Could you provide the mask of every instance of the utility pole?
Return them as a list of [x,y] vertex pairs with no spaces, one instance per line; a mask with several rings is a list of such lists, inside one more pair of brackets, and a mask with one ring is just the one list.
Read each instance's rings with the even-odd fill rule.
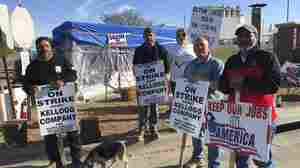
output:
[[289,22],[289,10],[290,2],[291,1],[287,0],[287,11],[286,22]]
[[186,28],[186,14],[184,14],[184,31]]
[[261,33],[262,29],[262,22],[261,24],[262,18],[262,8],[268,5],[264,3],[256,3],[248,6],[252,8],[251,24],[256,27],[256,28],[258,32],[258,33],[257,37],[258,41],[257,45],[260,47],[261,37],[262,31]]

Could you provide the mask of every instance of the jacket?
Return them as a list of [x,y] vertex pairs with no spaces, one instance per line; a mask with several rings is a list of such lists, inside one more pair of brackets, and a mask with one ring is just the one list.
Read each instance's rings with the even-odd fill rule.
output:
[[252,103],[258,105],[263,105],[272,106],[272,117],[273,121],[277,118],[277,114],[275,110],[274,99],[273,95],[279,89],[281,76],[280,75],[280,65],[278,61],[277,57],[270,53],[255,47],[247,51],[247,61],[243,62],[239,53],[230,57],[226,63],[225,66],[224,72],[220,79],[219,85],[219,89],[224,93],[229,95],[229,101],[234,101],[234,90],[230,88],[229,83],[230,78],[232,78],[236,75],[245,76],[242,84],[242,89],[240,92],[240,102]]
[[[74,82],[77,78],[76,71],[72,69],[72,66],[70,62],[63,57],[58,57],[54,56],[51,60],[47,61],[42,61],[38,59],[36,59],[29,64],[26,70],[26,72],[23,83],[23,89],[27,94],[32,95],[32,86],[35,85],[43,85],[48,84],[53,81],[59,80],[63,80],[65,82]],[[61,67],[61,73],[57,74],[55,69],[57,65]]]
[[150,48],[149,48],[145,43],[143,44],[135,49],[135,51],[133,59],[133,65],[150,63],[156,61],[162,60],[165,68],[165,73],[169,73],[170,69],[170,67],[167,58],[168,53],[166,49],[164,47],[157,43],[155,43],[154,47]]

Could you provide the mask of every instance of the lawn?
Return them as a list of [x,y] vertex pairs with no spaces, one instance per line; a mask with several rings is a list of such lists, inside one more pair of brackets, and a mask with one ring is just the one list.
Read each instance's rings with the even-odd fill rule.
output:
[[226,62],[227,59],[232,55],[237,53],[239,51],[235,48],[229,48],[219,47],[221,48],[216,48],[212,50],[213,55],[220,59],[224,62]]

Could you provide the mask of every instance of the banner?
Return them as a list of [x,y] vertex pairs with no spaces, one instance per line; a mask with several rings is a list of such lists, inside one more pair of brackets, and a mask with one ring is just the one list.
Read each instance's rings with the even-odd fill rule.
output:
[[217,47],[222,25],[223,23],[224,12],[224,8],[220,7],[221,8],[215,7],[198,7],[194,6],[193,9],[192,13],[191,22],[189,33],[191,40],[193,41],[199,36],[203,36],[208,38],[208,40],[210,48],[215,48]]
[[223,147],[235,151],[239,152],[246,155],[253,155],[261,160],[265,161],[269,160],[269,154],[271,139],[270,129],[271,127],[271,116],[272,108],[265,106],[257,106],[249,104],[243,103],[234,104],[232,103],[227,103],[220,101],[208,101],[207,107],[208,111],[207,117],[209,138],[209,145]]
[[61,89],[55,89],[48,86],[50,85],[44,85],[39,87],[39,91],[36,97],[36,105],[39,118],[40,132],[42,136],[53,134],[58,134],[77,130],[76,125],[76,119],[75,96],[75,88],[73,83],[68,83]]
[[127,47],[128,45],[127,41],[127,37],[128,33],[108,33],[107,36],[108,41],[108,45],[112,48],[119,47]]
[[199,81],[193,83],[184,78],[179,78],[176,82],[176,86],[174,99],[171,109],[170,122],[170,126],[174,128],[180,132],[186,133],[196,138],[199,138],[200,132],[202,128],[202,123],[205,110],[205,106],[207,97],[209,82]]
[[156,61],[158,62],[151,62],[153,63],[135,65],[134,68],[136,79],[136,86],[138,93],[138,104],[141,105],[149,105],[155,103],[159,103],[164,100],[164,98],[166,95],[166,87],[165,85],[166,77],[163,63],[160,61]]

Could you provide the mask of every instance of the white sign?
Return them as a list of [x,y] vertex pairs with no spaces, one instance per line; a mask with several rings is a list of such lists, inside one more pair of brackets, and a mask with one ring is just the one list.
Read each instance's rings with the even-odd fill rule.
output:
[[139,64],[134,66],[134,68],[136,79],[136,86],[138,93],[138,104],[141,105],[149,105],[153,103],[159,103],[163,100],[165,95],[166,95],[166,87],[165,85],[166,77],[163,63],[160,61],[156,61],[158,62],[154,62],[146,64]]
[[68,83],[61,89],[55,89],[48,86],[50,85],[44,85],[39,87],[39,92],[36,98],[36,105],[39,117],[40,132],[42,136],[53,134],[58,134],[77,130],[76,125],[76,110],[74,100],[75,102],[75,88],[73,83]]
[[6,5],[0,4],[0,37],[0,43],[3,43],[1,44],[0,44],[3,48],[7,48],[12,49],[14,48],[13,37],[12,39],[11,29],[11,25],[9,17],[8,9]]
[[207,106],[208,110],[207,118],[209,137],[209,145],[223,147],[232,151],[237,151],[243,154],[248,155],[253,155],[257,157],[261,160],[265,161],[269,160],[269,152],[271,140],[270,130],[271,126],[271,107],[263,106],[257,106],[249,104],[241,103],[237,104],[231,103],[225,103],[221,101],[209,101]]
[[175,96],[174,97],[175,99],[172,104],[170,119],[170,125],[174,128],[180,132],[186,133],[196,138],[199,138],[200,132],[202,128],[203,116],[204,116],[205,108],[207,97],[209,82],[199,81],[191,83],[187,79],[183,78],[179,78],[176,82]]
[[11,17],[12,31],[13,36],[16,43],[18,47],[25,48],[30,48],[34,39],[34,27],[32,18],[30,14],[27,9],[19,6],[17,6],[14,10]]
[[127,45],[127,33],[108,33],[107,38],[108,38],[108,42],[109,46],[113,48],[114,47],[126,47]]
[[208,38],[210,48],[215,48],[217,47],[221,29],[222,23],[223,25],[224,9],[222,8],[202,7],[193,7],[191,22],[189,33],[191,40],[193,41],[199,36],[203,36]]

